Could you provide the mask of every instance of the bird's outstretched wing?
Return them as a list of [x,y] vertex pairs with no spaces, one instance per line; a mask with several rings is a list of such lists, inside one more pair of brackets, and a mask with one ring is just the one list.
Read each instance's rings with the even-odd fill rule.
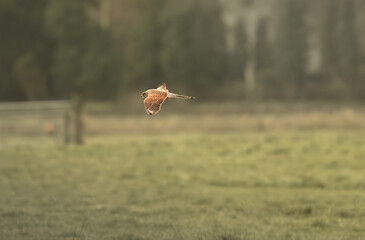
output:
[[163,83],[159,85],[157,89],[160,90],[166,91],[167,89],[166,83]]
[[167,93],[162,91],[157,90],[150,93],[149,94],[147,98],[145,98],[144,103],[147,114],[152,115],[157,113],[160,111],[162,103],[167,99]]

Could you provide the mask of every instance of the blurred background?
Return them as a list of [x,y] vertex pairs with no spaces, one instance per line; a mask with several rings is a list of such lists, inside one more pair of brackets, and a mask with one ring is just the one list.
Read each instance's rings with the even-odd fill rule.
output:
[[[217,240],[310,239],[325,240],[363,239],[365,235],[365,147],[365,0],[25,0],[0,0],[0,239],[67,239],[121,240],[126,239],[210,239]],[[146,115],[140,93],[156,87],[164,81],[171,92],[194,96],[198,99],[189,101],[176,100],[166,101],[157,115]]]
[[[167,124],[164,128],[179,131],[204,128],[208,130],[281,128],[285,127],[362,127],[363,110],[362,103],[365,99],[365,31],[365,3],[361,0],[325,0],[317,1],[295,0],[189,0],[185,1],[171,0],[101,0],[60,1],[56,0],[36,0],[31,2],[19,0],[0,0],[1,53],[0,76],[0,101],[9,103],[0,105],[0,133],[47,134],[66,135],[65,130],[72,125],[79,126],[88,133],[117,133],[163,129],[158,123],[144,122],[144,111],[140,93],[165,81],[170,91],[197,97],[197,102],[173,101],[165,103],[160,114]],[[87,114],[76,124],[68,123],[63,114],[68,109],[75,110],[75,105],[79,106],[77,111]],[[192,121],[181,120],[174,115],[188,114]],[[200,119],[205,117],[210,120],[202,125]],[[72,103],[76,96],[82,103]],[[31,101],[25,106],[23,101]]]
[[[58,116],[54,117],[50,112],[66,108],[67,103],[55,100],[71,100],[76,93],[83,100],[79,110],[86,114],[86,125],[80,123],[88,133],[114,133],[153,128],[142,123],[134,124],[142,119],[134,116],[145,116],[140,93],[165,81],[170,91],[196,96],[198,100],[193,102],[175,101],[165,103],[159,116],[169,123],[170,129],[181,130],[199,128],[203,112],[211,122],[213,116],[216,121],[202,125],[212,130],[229,128],[250,129],[296,127],[352,127],[363,126],[362,120],[363,114],[362,103],[365,98],[365,31],[365,2],[361,0],[324,0],[318,1],[294,0],[189,0],[185,1],[171,0],[101,0],[60,1],[56,0],[0,0],[1,53],[0,76],[0,102],[32,101],[24,109],[24,105],[3,104],[0,112],[1,132],[44,133],[45,129],[67,128],[67,123]],[[177,114],[190,114],[191,122],[171,117]],[[22,123],[16,122],[23,111],[33,112],[21,118]],[[231,125],[225,123],[233,113]],[[157,124],[152,124],[158,131],[162,127]],[[41,104],[35,100],[48,100]]]
[[189,0],[185,1],[169,0],[150,1],[146,0],[92,0],[70,1],[44,0],[27,1],[17,0],[0,0],[1,33],[0,101],[11,101],[68,99],[74,91],[82,92],[87,100],[114,100],[126,98],[166,81],[171,90],[190,93],[202,100],[283,99],[320,100],[364,100],[365,53],[365,15],[365,3],[361,0],[324,0],[318,1],[292,0]]

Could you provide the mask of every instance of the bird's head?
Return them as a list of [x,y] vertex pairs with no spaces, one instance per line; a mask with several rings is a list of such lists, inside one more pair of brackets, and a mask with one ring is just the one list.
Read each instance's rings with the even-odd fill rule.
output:
[[142,98],[146,98],[148,95],[148,93],[147,92],[143,92],[142,94],[141,92],[141,96]]

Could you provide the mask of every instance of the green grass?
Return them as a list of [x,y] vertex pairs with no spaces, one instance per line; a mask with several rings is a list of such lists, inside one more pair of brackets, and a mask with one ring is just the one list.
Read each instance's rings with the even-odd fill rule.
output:
[[365,131],[329,131],[311,130],[307,131],[289,131],[218,133],[212,134],[198,133],[126,135],[108,137],[96,136],[90,138],[84,146],[65,146],[54,144],[11,144],[0,148],[0,239],[8,240],[91,239],[99,240],[146,239],[215,239],[219,240],[292,239],[365,239]]

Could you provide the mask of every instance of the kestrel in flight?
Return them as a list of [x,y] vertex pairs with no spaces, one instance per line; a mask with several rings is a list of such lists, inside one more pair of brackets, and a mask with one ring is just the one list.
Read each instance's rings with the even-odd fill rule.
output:
[[156,114],[160,111],[162,103],[167,99],[177,98],[178,99],[195,99],[195,97],[190,96],[186,96],[169,92],[167,88],[165,83],[163,83],[156,89],[150,89],[146,91],[141,94],[141,97],[144,98],[144,103],[147,114],[150,115]]

